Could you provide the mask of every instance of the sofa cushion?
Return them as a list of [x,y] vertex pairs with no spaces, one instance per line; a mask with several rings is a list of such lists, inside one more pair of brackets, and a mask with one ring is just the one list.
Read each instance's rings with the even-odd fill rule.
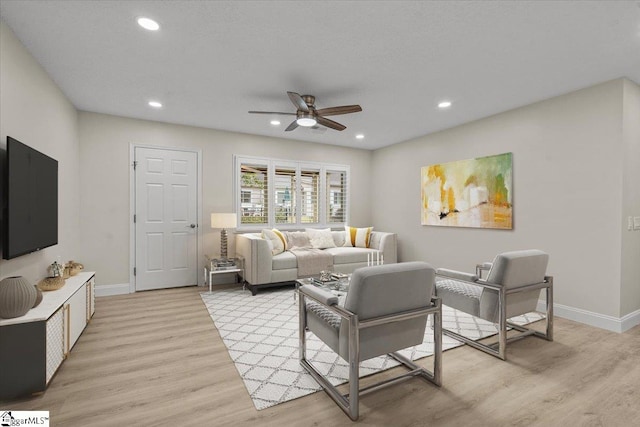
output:
[[333,255],[334,261],[333,260],[334,265],[340,264],[363,263],[367,263],[367,254],[378,252],[373,249],[360,248],[346,247],[337,247],[335,248],[329,248],[324,250],[332,255]]
[[287,251],[273,256],[272,261],[272,270],[297,269],[297,260],[295,256],[292,252]]
[[374,227],[359,228],[345,226],[345,240],[344,247],[353,247],[370,248],[370,243],[371,232]]
[[306,228],[305,231],[309,238],[312,247],[318,249],[322,249],[331,248],[336,246],[333,238],[332,233],[330,228],[324,229],[318,229]]

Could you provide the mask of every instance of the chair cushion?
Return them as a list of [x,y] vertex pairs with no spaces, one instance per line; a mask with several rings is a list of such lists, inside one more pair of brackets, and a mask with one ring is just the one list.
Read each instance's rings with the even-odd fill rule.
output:
[[337,315],[320,304],[310,300],[307,304],[307,312],[312,312],[320,319],[337,331],[339,329],[341,322],[341,318]]
[[441,298],[443,304],[470,314],[476,316],[480,316],[480,300],[482,293],[482,287],[452,279],[440,278],[436,278],[436,295]]

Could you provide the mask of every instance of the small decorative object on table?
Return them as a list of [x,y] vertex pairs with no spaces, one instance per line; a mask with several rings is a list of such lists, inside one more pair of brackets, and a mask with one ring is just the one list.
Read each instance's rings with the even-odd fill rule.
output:
[[54,261],[49,267],[48,269],[51,277],[55,277],[62,276],[64,275],[65,264],[61,264],[56,261]]
[[22,276],[4,278],[0,283],[0,317],[5,318],[13,318],[22,316],[28,312],[35,304],[37,297],[36,289]]
[[72,260],[69,260],[65,265],[65,273],[66,273],[70,276],[74,276],[81,272],[84,268],[85,267],[81,264]]
[[65,283],[64,277],[60,276],[54,277],[47,277],[41,280],[37,285],[40,290],[45,291],[52,291],[57,290],[63,287]]
[[65,284],[65,265],[54,261],[49,267],[50,276],[43,279],[36,286],[42,291],[51,291],[59,289]]

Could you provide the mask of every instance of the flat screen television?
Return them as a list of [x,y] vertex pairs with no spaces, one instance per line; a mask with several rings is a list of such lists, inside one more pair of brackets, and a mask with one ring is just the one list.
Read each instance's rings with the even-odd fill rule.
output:
[[46,248],[58,244],[58,161],[8,136],[7,143],[4,183],[4,220],[3,259],[10,259]]

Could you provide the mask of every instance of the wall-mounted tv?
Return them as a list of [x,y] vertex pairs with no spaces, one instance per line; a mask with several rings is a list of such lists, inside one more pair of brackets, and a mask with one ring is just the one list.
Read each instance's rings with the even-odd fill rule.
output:
[[58,162],[42,153],[8,136],[7,145],[4,184],[4,224],[3,259],[10,259],[58,244]]

